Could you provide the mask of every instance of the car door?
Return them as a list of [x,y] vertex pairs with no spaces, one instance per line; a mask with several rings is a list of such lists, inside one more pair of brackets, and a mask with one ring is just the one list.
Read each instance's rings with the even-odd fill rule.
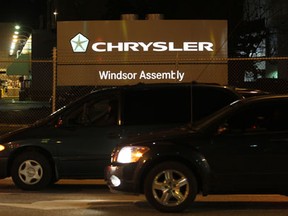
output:
[[62,115],[57,126],[57,139],[54,140],[58,150],[57,155],[59,171],[59,175],[62,177],[91,178],[103,178],[105,166],[110,162],[110,155],[113,149],[119,141],[121,132],[121,128],[118,124],[119,103],[118,94],[114,93],[112,94],[100,94],[83,101],[77,106],[73,107],[70,111]]
[[264,188],[273,190],[280,188],[285,184],[287,188],[288,174],[288,169],[286,165],[288,162],[288,130],[287,121],[288,117],[287,112],[288,105],[287,101],[272,100],[247,105],[236,111],[230,116],[219,123],[218,131],[211,136],[211,149],[207,153],[209,162],[215,178],[215,183],[223,186],[232,187],[236,190],[259,190]]

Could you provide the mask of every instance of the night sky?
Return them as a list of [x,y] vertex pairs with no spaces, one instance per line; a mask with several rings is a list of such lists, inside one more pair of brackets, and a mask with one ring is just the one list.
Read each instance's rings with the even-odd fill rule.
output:
[[37,27],[39,23],[40,16],[45,13],[45,0],[9,0],[7,1],[3,1],[1,2],[0,13],[0,22],[13,22],[30,26],[35,27]]
[[[121,18],[121,14],[128,13],[133,13],[138,15],[139,19],[144,19],[146,14],[153,13],[158,13],[163,14],[164,19],[227,19],[233,26],[237,24],[241,18],[243,0],[204,0],[200,1],[178,0],[97,0],[58,0],[58,20],[116,20]],[[11,0],[6,2],[1,2],[0,15],[0,22],[17,22],[37,28],[40,22],[47,14],[46,8],[47,4],[47,0]]]

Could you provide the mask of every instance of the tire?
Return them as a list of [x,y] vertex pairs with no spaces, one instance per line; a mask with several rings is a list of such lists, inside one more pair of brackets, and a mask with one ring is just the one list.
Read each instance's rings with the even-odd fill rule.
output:
[[148,174],[145,180],[144,185],[144,193],[147,200],[153,207],[159,211],[164,212],[182,212],[194,201],[197,194],[198,188],[196,179],[193,173],[184,165],[180,163],[176,162],[165,162],[158,165],[151,170]]
[[12,164],[11,173],[12,178],[14,183],[17,187],[22,189],[31,191],[40,190],[44,188],[50,184],[52,180],[52,169],[50,164],[46,157],[41,154],[37,152],[33,152],[29,151],[30,152],[24,152],[16,157]]

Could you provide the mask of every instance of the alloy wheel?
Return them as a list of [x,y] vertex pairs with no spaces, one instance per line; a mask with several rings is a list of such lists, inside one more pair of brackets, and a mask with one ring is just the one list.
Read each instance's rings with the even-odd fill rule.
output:
[[161,204],[167,206],[176,206],[180,204],[187,199],[187,198],[189,194],[189,183],[186,177],[180,172],[176,170],[164,170],[155,177],[153,183],[152,187],[153,193],[154,198]]

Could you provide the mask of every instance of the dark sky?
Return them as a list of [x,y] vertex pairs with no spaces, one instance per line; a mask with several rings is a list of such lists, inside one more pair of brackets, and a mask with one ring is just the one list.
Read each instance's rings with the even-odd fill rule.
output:
[[[227,19],[233,26],[237,23],[242,13],[242,4],[244,0],[202,0],[198,1],[184,0],[55,0],[57,6],[58,4],[58,19],[63,20],[115,20],[120,19],[122,13],[133,13],[138,14],[139,18],[143,19],[147,13],[160,13],[164,15],[164,19]],[[0,22],[17,22],[37,28],[42,17],[47,15],[47,3],[50,0],[12,0],[8,1],[1,1],[0,14]]]
[[40,16],[45,10],[45,0],[10,0],[6,1],[2,1],[1,3],[0,12],[0,22],[11,22],[20,23],[26,25],[33,26],[33,27],[38,25]]
[[241,5],[244,0],[201,0],[197,1],[185,0],[100,0],[59,0],[59,5],[61,5],[63,10],[65,10],[75,17],[80,16],[90,18],[90,16],[95,17],[102,15],[106,16],[106,19],[117,19],[121,13],[132,13],[139,14],[140,17],[148,13],[159,13],[164,14],[167,19],[224,19],[235,14],[235,10],[241,12]]

